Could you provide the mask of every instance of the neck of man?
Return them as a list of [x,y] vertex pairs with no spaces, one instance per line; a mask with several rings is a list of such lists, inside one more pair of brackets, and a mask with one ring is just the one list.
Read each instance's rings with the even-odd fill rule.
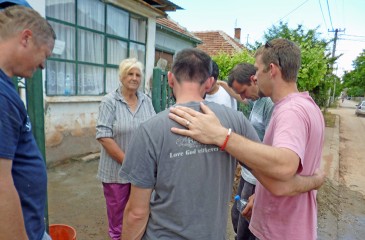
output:
[[176,102],[177,104],[181,104],[189,102],[200,102],[204,100],[203,97],[205,93],[205,86],[195,82],[183,82],[180,84],[178,84],[174,86],[174,93],[176,98]]
[[289,95],[293,93],[298,93],[299,91],[297,87],[296,81],[292,81],[288,82],[283,80],[273,86],[273,90],[271,98],[274,103],[275,103],[281,100]]

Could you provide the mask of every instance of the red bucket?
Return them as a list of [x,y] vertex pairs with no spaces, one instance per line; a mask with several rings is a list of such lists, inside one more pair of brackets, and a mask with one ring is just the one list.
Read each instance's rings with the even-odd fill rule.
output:
[[76,231],[73,227],[63,224],[51,224],[49,227],[49,233],[52,239],[53,240],[76,240]]

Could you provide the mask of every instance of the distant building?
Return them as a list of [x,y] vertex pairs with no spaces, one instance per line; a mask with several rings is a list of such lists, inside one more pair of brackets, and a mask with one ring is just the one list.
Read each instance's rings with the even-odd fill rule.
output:
[[235,28],[235,38],[230,37],[229,35],[222,31],[200,31],[192,32],[195,36],[199,38],[203,43],[197,46],[197,48],[203,50],[211,56],[218,55],[216,54],[222,53],[233,54],[241,51],[246,49],[244,45],[240,43],[241,29],[239,28]]

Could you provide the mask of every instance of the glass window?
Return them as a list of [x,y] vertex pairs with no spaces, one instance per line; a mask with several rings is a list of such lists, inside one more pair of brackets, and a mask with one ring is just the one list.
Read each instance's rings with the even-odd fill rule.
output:
[[57,61],[47,60],[46,67],[46,72],[47,78],[46,82],[47,88],[47,95],[75,95],[75,66],[73,63],[61,62]]
[[78,93],[81,95],[99,95],[103,93],[103,68],[101,67],[80,64],[78,70]]
[[143,18],[133,15],[132,17],[131,15],[130,28],[130,39],[136,41],[143,43],[145,43],[146,39],[146,20]]
[[79,30],[78,33],[78,60],[87,62],[103,64],[104,62],[104,39],[103,35],[96,33],[83,30]]
[[114,90],[120,85],[119,74],[119,69],[115,68],[107,68],[106,71],[106,91],[109,92],[113,91]]
[[46,0],[46,17],[56,32],[58,45],[53,55],[47,60],[46,77],[46,91],[47,95],[59,95],[63,96],[76,95],[103,95],[113,90],[119,86],[118,67],[121,61],[129,57],[135,57],[145,65],[147,25],[147,18],[134,14],[100,0]]
[[58,58],[70,60],[74,60],[76,59],[75,54],[76,54],[75,41],[76,38],[75,33],[75,28],[70,26],[65,25],[60,23],[53,22],[49,22],[53,28],[55,32],[57,37],[57,41],[61,42],[60,44],[64,45],[64,49],[62,53],[60,54],[54,54],[53,53],[52,58]]
[[75,0],[46,0],[46,15],[55,19],[61,20],[70,23],[75,23]]
[[128,12],[126,12],[113,6],[109,5],[107,7],[107,28],[106,30],[108,34],[119,36],[124,38],[128,38],[128,32],[129,16]]
[[104,22],[105,18],[104,13],[104,3],[98,1],[82,0],[78,0],[77,5],[77,13],[78,25],[81,26],[95,30],[100,31],[104,31]]
[[108,64],[119,65],[120,61],[128,57],[128,46],[127,42],[115,39],[110,39],[110,37],[107,41],[107,50],[108,48],[107,55],[107,62]]

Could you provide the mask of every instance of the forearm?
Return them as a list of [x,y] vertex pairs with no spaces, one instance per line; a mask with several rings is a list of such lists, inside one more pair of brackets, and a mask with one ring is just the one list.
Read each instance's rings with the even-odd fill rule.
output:
[[218,84],[222,87],[228,92],[230,96],[237,100],[239,102],[244,103],[246,104],[243,100],[240,95],[235,92],[232,88],[228,86],[227,82],[219,80],[218,79]]
[[144,213],[137,212],[132,209],[131,208],[129,204],[128,203],[124,211],[123,224],[122,239],[125,240],[137,240],[142,238],[145,232],[146,227],[148,220],[149,214],[149,210]]
[[[225,150],[239,161],[243,163],[253,170],[254,174],[262,175],[274,179],[281,181],[288,181],[295,175],[299,165],[299,159],[295,153],[290,150],[286,149],[273,147],[252,141],[244,137],[234,133],[232,133],[227,143]],[[224,128],[220,128],[220,130],[216,129],[218,136],[215,141],[215,145],[221,146],[226,136],[228,130]]]
[[98,139],[99,142],[103,147],[109,155],[112,158],[119,163],[122,163],[124,159],[125,154],[124,152],[112,138],[102,138]]
[[269,191],[273,194],[277,196],[293,196],[313,190],[319,189],[320,186],[324,183],[325,179],[325,174],[321,169],[317,169],[313,175],[309,176],[302,176],[298,174],[294,175],[293,178],[287,181],[281,181],[264,176],[266,175],[255,174],[259,182]]
[[17,191],[14,185],[11,173],[12,164],[12,160],[2,159],[0,157],[0,211],[1,215],[0,220],[0,239],[28,239],[25,228],[24,221],[19,196]]

